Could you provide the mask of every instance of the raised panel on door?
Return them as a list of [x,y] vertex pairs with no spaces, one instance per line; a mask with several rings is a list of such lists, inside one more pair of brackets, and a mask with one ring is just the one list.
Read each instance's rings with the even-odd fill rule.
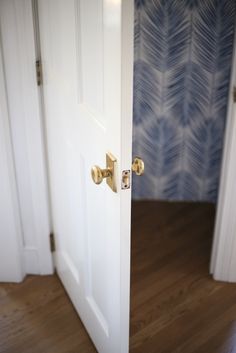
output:
[[[99,1],[89,0],[39,0],[39,18],[44,80],[44,94],[49,166],[53,224],[56,241],[56,267],[60,277],[73,303],[99,352],[110,353],[124,353],[128,352],[129,326],[129,301],[130,213],[131,195],[130,190],[121,191],[121,179],[122,169],[130,169],[131,163],[132,88],[132,56],[133,6],[132,1],[125,2],[110,0]],[[105,167],[107,152],[111,152],[117,159],[118,165],[115,177],[117,181],[117,193],[113,192],[104,181],[99,187],[93,183],[90,173],[91,167],[95,164]],[[126,27],[125,42],[122,34]]]

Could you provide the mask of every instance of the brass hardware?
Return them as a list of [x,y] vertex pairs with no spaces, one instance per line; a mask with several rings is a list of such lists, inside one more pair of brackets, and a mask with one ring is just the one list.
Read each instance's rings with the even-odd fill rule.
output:
[[[144,172],[144,164],[143,160],[139,157],[135,157],[133,162],[132,165],[132,171],[135,172],[136,175],[141,176]],[[121,188],[124,189],[129,189],[131,185],[131,171],[129,170],[123,170],[122,173]]]
[[115,157],[110,153],[106,153],[106,169],[103,169],[96,165],[92,167],[91,171],[91,175],[93,180],[95,184],[100,184],[106,177],[106,181],[109,187],[115,192],[117,192],[117,190],[115,176],[117,161]]
[[143,160],[139,157],[135,157],[133,162],[132,165],[132,171],[135,172],[136,175],[140,176],[144,174],[145,167],[144,164]]
[[50,233],[50,248],[51,252],[55,252],[56,248],[55,243],[55,238],[53,233]]
[[129,189],[130,187],[130,172],[131,174],[130,170],[123,170],[122,173],[122,189]]
[[110,170],[106,169],[102,169],[98,166],[94,165],[91,170],[92,178],[95,184],[99,184],[104,180],[102,179],[107,178],[111,176],[111,174]]
[[233,100],[235,104],[236,102],[236,87],[234,87],[233,90]]
[[35,64],[36,66],[36,74],[37,84],[38,86],[42,85],[42,65],[41,60],[37,60]]

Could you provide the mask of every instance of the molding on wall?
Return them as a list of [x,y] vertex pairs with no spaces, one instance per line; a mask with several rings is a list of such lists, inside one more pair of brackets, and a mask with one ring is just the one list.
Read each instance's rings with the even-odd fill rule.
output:
[[[45,152],[44,133],[41,109],[40,93],[37,85],[35,69],[36,53],[32,0],[2,0],[0,4],[0,21],[2,34],[3,54],[9,110],[16,174],[23,231],[25,264],[27,273],[40,274],[50,274],[53,272],[52,257],[50,250],[49,235],[51,231],[49,211],[49,201]],[[38,253],[36,257],[36,249]]]
[[236,161],[235,157],[236,145],[236,105],[233,101],[233,93],[236,82],[236,36],[234,42],[234,54],[232,62],[232,67],[228,106],[227,118],[224,149],[221,173],[219,194],[216,217],[214,236],[210,268],[210,271],[214,278],[214,279],[223,281],[236,282],[236,218],[235,214],[236,204],[236,190],[235,186],[236,174]]
[[23,248],[22,227],[20,215],[18,195],[15,174],[13,151],[11,137],[6,90],[3,63],[1,41],[0,39],[0,181],[1,179],[0,188],[0,282],[18,282],[22,281],[25,275],[23,259]]

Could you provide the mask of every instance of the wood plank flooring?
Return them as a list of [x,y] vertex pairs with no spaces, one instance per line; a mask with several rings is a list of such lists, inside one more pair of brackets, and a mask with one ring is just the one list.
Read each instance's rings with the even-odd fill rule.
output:
[[[142,202],[133,203],[132,218],[132,267],[131,294],[131,326],[130,353],[236,353],[236,285],[213,281],[208,272],[215,212],[213,205],[197,203]],[[0,353],[92,353],[96,351],[66,294],[57,276],[29,276],[22,284],[0,284]]]
[[0,284],[0,353],[95,353],[96,351],[62,286],[56,275],[52,276],[28,276],[22,284]]
[[223,283],[214,281],[208,273],[215,214],[214,208],[211,204],[189,203],[143,202],[134,202],[132,216],[132,269],[131,292],[131,328],[130,353],[236,353],[236,284]]

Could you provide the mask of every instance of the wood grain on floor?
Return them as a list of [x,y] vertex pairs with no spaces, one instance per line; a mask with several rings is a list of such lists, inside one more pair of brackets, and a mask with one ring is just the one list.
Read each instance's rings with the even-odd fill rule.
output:
[[199,203],[175,203],[145,201],[133,203],[132,218],[132,269],[131,292],[131,328],[130,353],[236,353],[236,284],[232,284],[213,281],[209,273],[209,265],[215,214],[214,205]]
[[[132,219],[132,264],[131,293],[131,326],[130,353],[236,353],[236,285],[213,281],[209,273],[209,264],[215,212],[214,207],[208,204],[152,202],[133,202]],[[92,353],[96,351],[59,280],[56,276],[28,276],[22,284],[0,284],[0,353]]]
[[28,276],[22,284],[0,284],[0,353],[92,353],[96,352],[94,347],[61,284],[57,276]]

